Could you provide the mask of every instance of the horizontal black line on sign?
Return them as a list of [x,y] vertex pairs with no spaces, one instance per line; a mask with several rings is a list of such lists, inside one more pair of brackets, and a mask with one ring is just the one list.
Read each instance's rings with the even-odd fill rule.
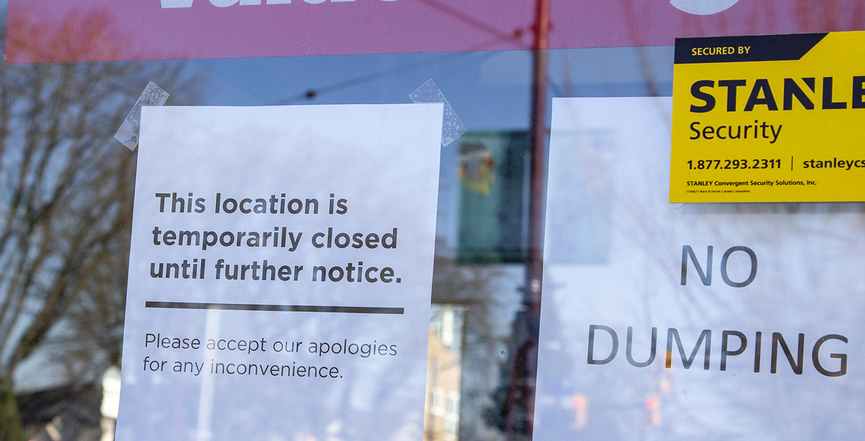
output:
[[283,312],[306,312],[329,313],[368,314],[384,314],[399,315],[404,314],[404,308],[392,307],[368,307],[334,306],[292,305],[237,304],[221,303],[170,302],[150,301],[145,301],[145,308],[184,309],[223,310],[258,311]]

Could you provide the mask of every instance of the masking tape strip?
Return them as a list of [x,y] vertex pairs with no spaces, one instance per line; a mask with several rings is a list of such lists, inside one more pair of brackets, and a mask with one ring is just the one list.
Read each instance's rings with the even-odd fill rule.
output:
[[123,144],[131,151],[137,147],[138,143],[140,127],[141,111],[141,106],[162,106],[170,95],[153,82],[149,82],[115,134],[114,138]]
[[462,122],[440,90],[435,84],[433,80],[429,80],[412,92],[409,96],[414,103],[444,103],[442,130],[442,138],[441,143],[443,147],[448,145],[467,132],[467,128]]

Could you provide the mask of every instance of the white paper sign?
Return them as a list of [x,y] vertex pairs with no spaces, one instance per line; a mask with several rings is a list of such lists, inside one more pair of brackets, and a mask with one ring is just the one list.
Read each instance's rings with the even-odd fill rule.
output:
[[600,99],[558,99],[553,102],[543,290],[534,439],[637,440],[726,440],[857,439],[865,428],[865,336],[860,321],[865,309],[865,232],[861,204],[668,204],[667,199],[669,181],[671,100],[667,98],[608,98]]
[[148,107],[143,110],[136,188],[123,354],[121,401],[117,440],[421,440],[425,388],[426,358],[433,259],[442,111],[442,104],[407,105],[358,105],[242,108],[234,107]]

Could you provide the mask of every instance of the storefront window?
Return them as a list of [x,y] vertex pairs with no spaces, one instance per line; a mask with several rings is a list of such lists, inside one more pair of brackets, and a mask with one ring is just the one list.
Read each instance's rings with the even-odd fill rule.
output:
[[[859,188],[857,146],[838,154],[794,144],[809,131],[857,145],[865,76],[854,32],[865,29],[865,3],[858,0],[737,1],[389,0],[121,0],[7,0],[0,113],[0,440],[260,439],[265,440],[477,440],[755,438],[842,439],[859,433],[861,367],[858,299],[863,293],[861,195],[828,188]],[[822,33],[808,56],[832,57],[788,74],[775,64],[747,78],[734,69],[761,60],[716,59],[703,67],[707,82],[685,87],[676,38]],[[762,178],[705,178],[702,161],[751,170],[765,158],[768,170],[809,173],[801,182],[807,198],[760,199]],[[713,142],[736,127],[752,131],[754,155],[739,158],[713,143],[680,180],[670,158],[679,132]],[[719,181],[747,200],[676,200],[673,191],[714,191]],[[718,105],[675,130],[677,102],[707,106]],[[796,176],[765,179],[796,193]],[[707,39],[706,51],[745,49]],[[779,122],[811,104],[815,113]]]

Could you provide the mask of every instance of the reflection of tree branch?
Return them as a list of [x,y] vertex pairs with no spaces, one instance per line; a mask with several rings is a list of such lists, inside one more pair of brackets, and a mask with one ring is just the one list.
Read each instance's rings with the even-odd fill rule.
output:
[[[455,52],[442,54],[431,58],[424,57],[423,60],[372,73],[306,90],[302,93],[278,100],[272,103],[274,105],[295,103],[301,101],[313,99],[322,95],[359,86],[414,70],[425,68],[441,63],[451,62],[458,59],[473,56],[472,51],[481,51],[486,50],[500,40],[496,38],[481,43],[472,47],[466,48],[466,52]],[[491,52],[483,56],[491,56],[495,52]]]
[[[137,95],[136,90],[150,79],[174,86],[173,103],[194,98],[201,80],[186,72],[183,63],[134,64],[130,63],[69,63],[59,64],[0,65],[3,102],[0,106],[0,393],[11,389],[14,371],[22,361],[51,342],[49,358],[86,367],[79,372],[90,380],[102,372],[93,362],[98,359],[119,363],[135,162],[136,157],[110,138]],[[105,51],[115,50],[109,21],[101,21],[95,33],[75,34],[76,20],[90,18],[73,16],[60,33],[69,40],[52,41],[39,28],[28,23],[16,22],[17,30],[32,32],[32,40],[26,33],[10,44],[32,44],[40,50],[50,47],[72,50]]]
[[517,29],[510,33],[501,30],[480,20],[480,18],[473,16],[437,0],[420,0],[420,1],[438,9],[451,16],[489,34],[499,40],[512,42],[517,48],[524,49],[531,47],[531,44],[522,42],[521,38],[523,34],[523,29]]
[[435,261],[432,303],[457,306],[464,311],[460,363],[462,367],[460,386],[460,417],[459,430],[460,438],[473,439],[500,439],[503,434],[482,423],[491,404],[491,397],[495,388],[507,379],[500,377],[501,370],[489,361],[502,359],[501,353],[508,329],[496,329],[496,316],[511,315],[504,310],[508,302],[504,295],[518,295],[514,293],[503,293],[499,287],[504,277],[503,271],[496,266],[482,265],[458,265],[452,260],[437,254]]

